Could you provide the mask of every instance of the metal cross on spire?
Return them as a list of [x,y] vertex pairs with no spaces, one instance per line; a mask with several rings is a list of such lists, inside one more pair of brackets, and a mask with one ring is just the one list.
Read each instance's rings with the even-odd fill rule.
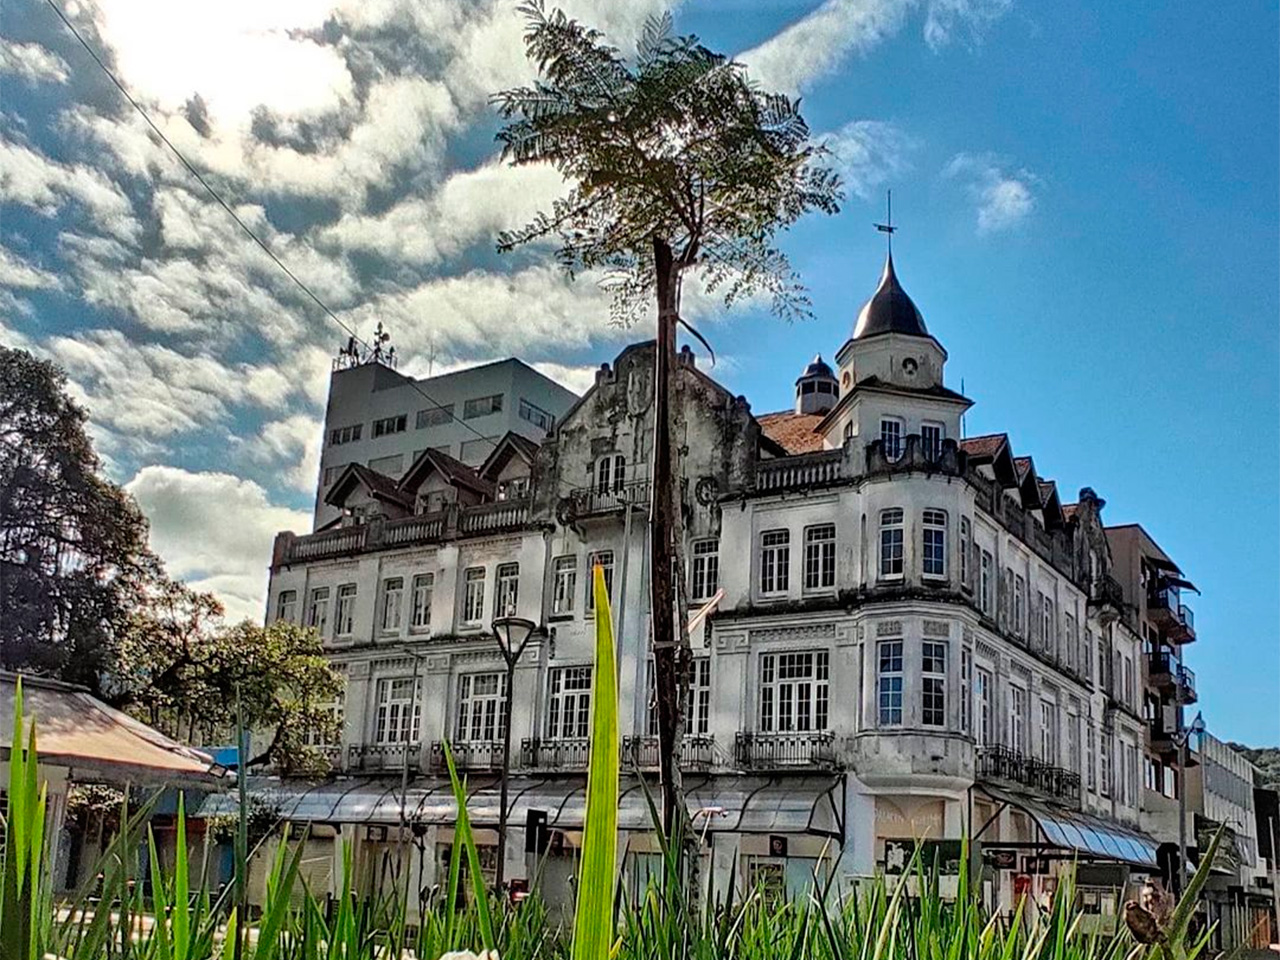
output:
[[887,249],[890,256],[892,252],[892,235],[898,228],[892,225],[892,209],[891,190],[886,190],[886,196],[887,214],[885,223],[875,223],[874,225],[877,230],[887,235]]

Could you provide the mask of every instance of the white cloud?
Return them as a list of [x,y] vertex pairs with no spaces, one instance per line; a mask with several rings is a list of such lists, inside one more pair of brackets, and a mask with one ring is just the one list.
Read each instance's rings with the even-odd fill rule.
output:
[[979,234],[989,234],[1011,229],[1024,221],[1033,211],[1036,201],[1033,191],[1039,180],[1027,169],[1011,168],[1007,161],[994,155],[959,153],[943,169],[943,178],[959,181],[976,205],[976,224]]
[[883,121],[857,120],[846,124],[834,132],[824,135],[820,139],[831,153],[830,163],[839,172],[848,192],[867,200],[881,186],[899,176],[908,168],[908,154],[916,148],[916,142],[895,124]]
[[320,420],[303,414],[295,414],[286,418],[266,423],[256,435],[248,440],[246,447],[251,459],[279,467],[286,483],[294,489],[309,494],[315,493],[318,477],[323,425]]
[[41,289],[59,289],[62,284],[60,278],[23,260],[4,246],[0,246],[0,287],[34,290]]
[[567,365],[551,362],[536,362],[531,365],[539,372],[576,394],[583,395],[594,386],[599,365]]
[[44,82],[65,83],[70,75],[66,62],[55,53],[36,43],[20,43],[0,36],[0,73],[12,74],[30,85]]
[[160,465],[144,467],[125,487],[137,500],[150,522],[150,545],[165,562],[171,574],[200,589],[212,589],[225,604],[229,619],[249,618],[260,622],[263,616],[269,563],[274,535],[283,530],[308,531],[311,517],[306,513],[272,504],[265,490],[253,482],[219,472],[193,472]]
[[826,0],[821,5],[764,42],[736,57],[748,66],[751,76],[767,88],[797,93],[807,90],[812,84],[840,68],[851,55],[863,53],[900,30],[909,12],[920,5],[925,9],[924,38],[935,51],[950,41],[962,29],[975,41],[981,36],[981,30],[1009,9],[1013,0]]
[[140,228],[133,216],[132,204],[118,186],[101,172],[83,164],[64,164],[50,159],[25,146],[0,140],[0,199],[30,208],[45,216],[56,215],[69,201],[83,205],[95,226],[112,236],[127,240],[136,237]]

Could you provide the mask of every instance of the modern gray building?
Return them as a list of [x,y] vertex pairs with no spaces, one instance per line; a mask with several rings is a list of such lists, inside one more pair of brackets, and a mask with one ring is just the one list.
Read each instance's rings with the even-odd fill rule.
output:
[[325,494],[347,466],[356,462],[397,480],[424,449],[432,448],[475,468],[487,458],[498,441],[510,431],[538,443],[578,397],[520,360],[512,358],[416,381],[377,359],[362,359],[341,354],[331,376],[313,524],[317,530],[339,517],[338,509],[325,502]]

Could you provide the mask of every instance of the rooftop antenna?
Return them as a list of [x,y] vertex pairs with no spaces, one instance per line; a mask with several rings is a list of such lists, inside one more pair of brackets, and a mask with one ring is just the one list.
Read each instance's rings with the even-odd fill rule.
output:
[[[966,412],[962,411],[961,416],[961,435],[963,438],[966,434]],[[963,377],[961,377],[960,386],[961,387],[960,392],[962,396],[965,395],[965,382]]]
[[873,224],[878,231],[886,234],[888,256],[892,256],[892,235],[898,228],[892,225],[892,207],[891,190],[886,190],[886,205],[887,209],[886,222]]

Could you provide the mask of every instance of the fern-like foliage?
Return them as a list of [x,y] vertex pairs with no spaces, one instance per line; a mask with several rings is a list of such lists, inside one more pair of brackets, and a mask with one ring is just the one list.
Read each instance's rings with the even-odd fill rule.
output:
[[669,13],[647,20],[629,61],[597,31],[534,0],[518,8],[526,20],[525,51],[541,75],[535,83],[497,93],[491,100],[506,122],[498,135],[505,159],[515,164],[547,163],[563,174],[571,189],[522,228],[499,235],[499,251],[546,238],[558,242],[557,261],[570,276],[586,270],[602,271],[612,296],[614,319],[626,323],[652,307],[655,291],[653,239],[665,241],[674,253],[675,282],[692,270],[729,305],[745,297],[766,296],[776,314],[789,319],[808,315],[811,306],[801,283],[777,243],[777,235],[809,211],[837,213],[842,191],[838,176],[823,164],[825,149],[812,141],[797,100],[761,90],[750,80],[744,66],[704,47],[695,36],[675,37]]

